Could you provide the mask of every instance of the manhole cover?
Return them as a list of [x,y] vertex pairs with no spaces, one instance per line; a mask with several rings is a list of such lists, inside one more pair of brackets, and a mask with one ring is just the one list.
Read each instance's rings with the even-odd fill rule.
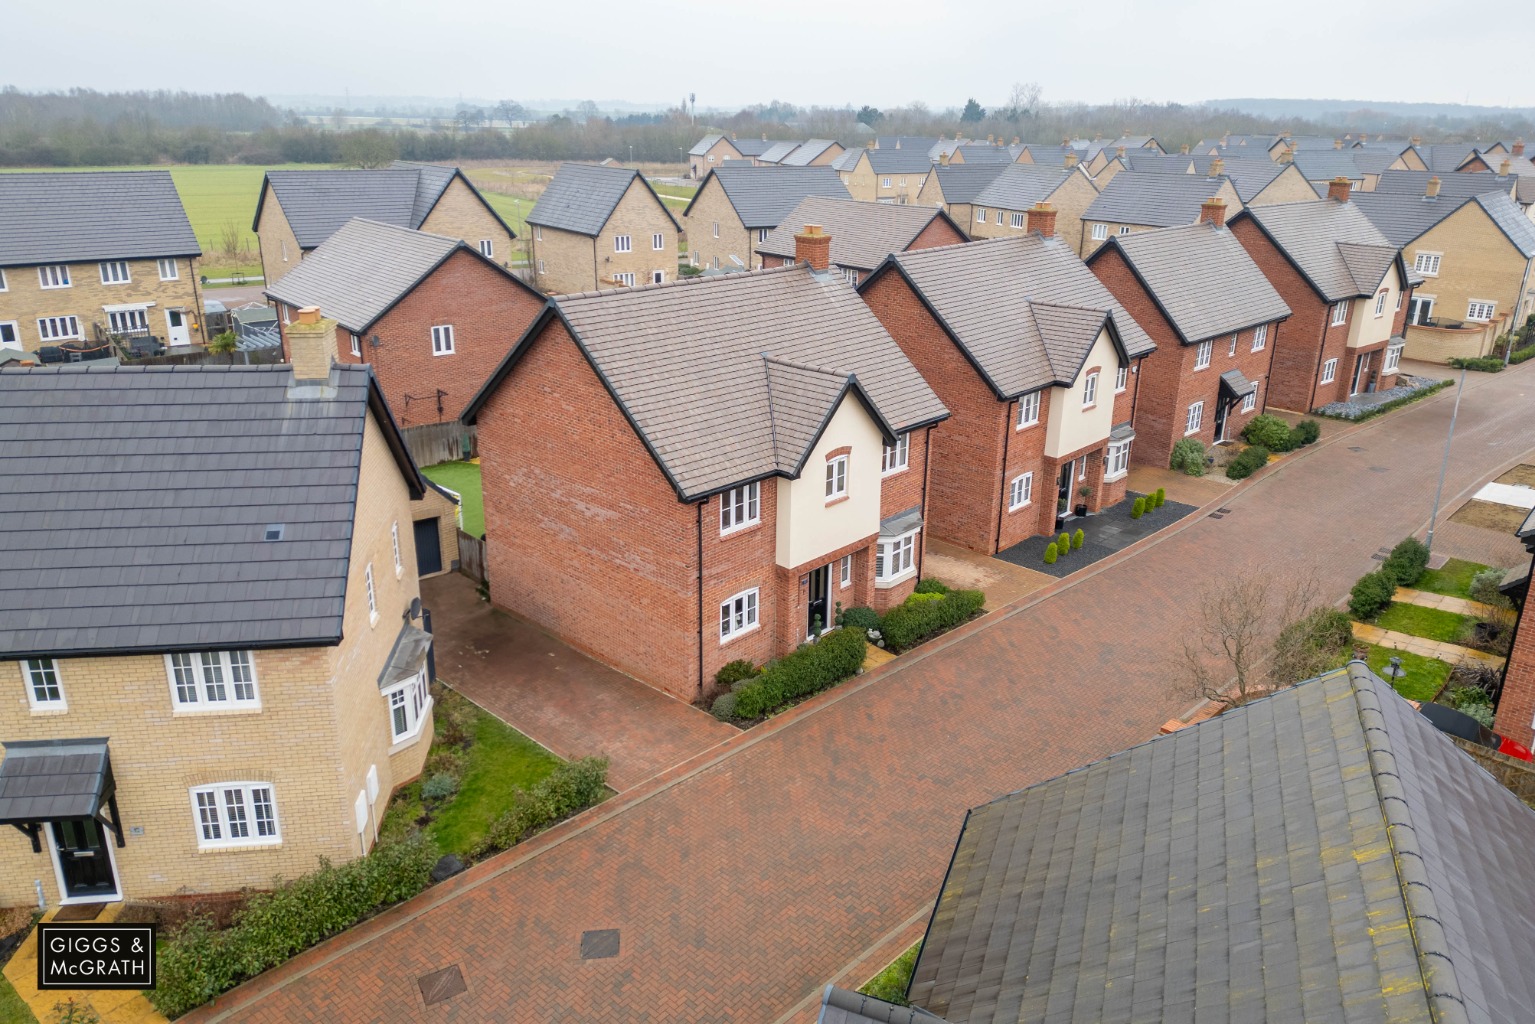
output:
[[1385,473],[1389,471],[1388,467],[1380,466],[1368,466],[1369,471],[1379,473]]
[[1380,553],[1376,553],[1371,555],[1371,559],[1375,561],[1384,562],[1388,556]]
[[459,966],[455,965],[422,976],[417,980],[426,1006],[441,1002],[466,991],[466,986]]
[[1207,518],[1215,520],[1219,520],[1224,518],[1224,515],[1219,513],[1213,513]]
[[583,932],[580,945],[580,955],[583,960],[587,960],[616,957],[620,949],[620,933],[618,929],[604,929]]
[[1347,450],[1351,452],[1359,453],[1365,450],[1361,447],[1357,446],[1349,446]]
[[1233,510],[1228,507],[1223,507],[1216,510],[1222,514],[1230,514]]

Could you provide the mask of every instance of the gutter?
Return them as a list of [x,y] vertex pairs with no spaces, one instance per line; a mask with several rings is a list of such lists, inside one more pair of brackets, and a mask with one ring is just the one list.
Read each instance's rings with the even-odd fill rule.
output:
[[697,569],[697,613],[698,631],[697,635],[698,657],[698,697],[702,698],[704,691],[704,651],[703,628],[703,565],[702,520],[703,507],[708,502],[706,498],[697,503],[697,533],[696,537]]
[[[1313,374],[1312,386],[1306,409],[1303,413],[1309,414],[1315,407],[1315,396],[1318,385],[1320,371],[1325,355],[1325,340],[1331,316],[1330,311],[1332,304],[1328,304],[1324,311],[1323,321],[1319,343],[1319,354]],[[1272,366],[1272,356],[1269,364]]]
[[928,536],[926,526],[927,500],[930,477],[930,470],[932,457],[931,440],[933,425],[929,425],[926,429],[924,437],[924,473],[921,496],[921,505],[923,525],[923,544],[918,546],[917,557],[917,579],[922,579],[923,561]]
[[1004,439],[999,486],[996,496],[998,510],[993,555],[1000,551],[1000,542],[1005,503],[1008,497],[1007,490],[1008,455],[1011,434],[1014,433],[1012,416],[1013,400],[1006,402],[1003,421],[1004,429]]

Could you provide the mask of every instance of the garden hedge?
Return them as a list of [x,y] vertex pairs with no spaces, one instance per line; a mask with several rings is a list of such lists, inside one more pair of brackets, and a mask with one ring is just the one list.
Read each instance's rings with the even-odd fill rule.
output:
[[1238,454],[1228,465],[1226,469],[1226,475],[1231,479],[1238,480],[1247,478],[1258,469],[1267,464],[1270,451],[1261,445],[1251,445]]
[[1492,373],[1500,372],[1504,368],[1503,359],[1490,357],[1475,357],[1467,358],[1453,357],[1447,360],[1449,366],[1453,368]]
[[881,616],[871,608],[860,606],[855,606],[842,611],[836,625],[850,627],[863,630],[879,629],[881,625]]
[[715,679],[716,684],[722,687],[728,687],[739,680],[751,678],[757,674],[758,669],[750,660],[738,659],[725,664],[716,674]]
[[914,589],[914,593],[933,593],[943,595],[948,594],[951,589],[937,577],[925,577],[917,583]]
[[1391,602],[1397,585],[1394,577],[1384,570],[1376,570],[1360,578],[1351,590],[1349,602],[1349,611],[1357,620],[1366,621],[1373,618]]
[[907,603],[890,610],[884,617],[883,635],[888,647],[897,651],[908,649],[932,636],[959,625],[967,620],[984,605],[984,592],[973,590],[957,590],[951,592],[938,602]]
[[[865,657],[866,643],[864,630],[856,628],[839,628],[824,634],[814,643],[803,646],[766,667],[758,677],[735,692],[735,714],[743,718],[760,718],[797,699],[823,690],[855,674],[862,665]],[[945,598],[924,605],[924,607],[941,605]],[[885,616],[887,637],[889,613]]]
[[1287,452],[1299,446],[1298,438],[1293,438],[1290,426],[1279,417],[1264,413],[1255,417],[1243,428],[1241,435],[1249,444],[1263,447],[1272,452]]
[[1430,552],[1425,545],[1413,537],[1407,537],[1398,543],[1382,565],[1381,569],[1394,579],[1398,586],[1411,587],[1419,581],[1426,570]]

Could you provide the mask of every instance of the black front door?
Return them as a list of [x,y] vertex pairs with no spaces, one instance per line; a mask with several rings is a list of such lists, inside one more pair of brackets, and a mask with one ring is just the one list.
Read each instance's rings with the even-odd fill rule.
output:
[[807,635],[814,636],[831,626],[828,620],[828,597],[831,566],[827,565],[813,570],[809,574],[809,586],[807,620]]
[[1216,418],[1214,428],[1214,438],[1217,442],[1225,440],[1225,427],[1231,404],[1222,397],[1218,396],[1217,401]]
[[104,831],[95,819],[69,819],[50,823],[64,886],[64,897],[115,899],[118,895],[110,857],[109,846],[104,840]]
[[1063,513],[1069,510],[1071,505],[1072,487],[1075,471],[1075,460],[1071,460],[1062,467],[1058,483],[1058,508]]
[[442,568],[442,560],[438,517],[414,522],[414,535],[419,577],[439,572]]

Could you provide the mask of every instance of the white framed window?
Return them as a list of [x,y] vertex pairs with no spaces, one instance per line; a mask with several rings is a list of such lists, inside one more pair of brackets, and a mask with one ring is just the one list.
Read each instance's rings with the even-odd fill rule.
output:
[[77,317],[72,316],[45,317],[38,320],[38,329],[40,338],[44,341],[50,341],[77,338],[81,337],[79,323]]
[[623,235],[616,235],[614,239],[615,245],[615,252],[620,253],[626,253],[632,251],[632,240],[630,235],[625,234]]
[[1095,405],[1098,389],[1098,372],[1088,373],[1084,383],[1083,398],[1083,407],[1090,407]]
[[421,731],[427,709],[431,702],[425,665],[404,683],[382,692],[388,703],[392,743],[398,744],[416,737]]
[[1123,393],[1127,388],[1129,367],[1126,365],[1121,365],[1116,369],[1115,386],[1115,393]]
[[291,324],[290,313],[290,307],[284,304],[279,306],[281,313],[281,317],[283,324],[287,325]]
[[438,325],[431,328],[432,355],[437,356],[455,354],[455,338],[453,325]]
[[1107,447],[1105,465],[1105,481],[1117,479],[1127,474],[1128,470],[1131,441],[1126,440],[1121,442],[1111,442]]
[[847,482],[849,463],[849,455],[840,455],[828,460],[826,464],[825,491],[825,497],[828,503],[836,499],[845,497],[847,493]]
[[1268,331],[1268,324],[1260,324],[1254,330],[1251,351],[1255,352],[1263,350],[1266,346],[1267,335]]
[[124,261],[106,261],[98,264],[101,282],[106,285],[130,283],[131,279],[128,262]]
[[858,284],[858,272],[855,268],[845,267],[842,270],[844,281],[850,285],[855,286]]
[[651,278],[650,283],[655,284],[660,284],[664,283],[665,279],[664,271],[660,270],[654,270],[651,274]]
[[1258,387],[1262,385],[1255,385],[1254,390],[1243,399],[1241,406],[1241,411],[1245,413],[1254,411],[1257,407],[1258,393]]
[[1405,291],[1398,291],[1396,296],[1395,311],[1400,311],[1402,307],[1405,296]]
[[1032,494],[1033,472],[1029,471],[1014,478],[1011,482],[1009,492],[1009,511],[1014,511],[1031,504]]
[[1472,299],[1468,304],[1467,320],[1481,322],[1489,321],[1494,317],[1496,303]]
[[1000,210],[995,212],[995,222],[998,226],[1002,226],[1004,219],[1004,212]]
[[720,228],[718,222],[713,222],[713,237],[717,239],[720,237]]
[[654,251],[663,251],[665,248],[665,238],[663,233],[654,233],[652,237],[652,245]]
[[28,701],[33,710],[63,711],[67,708],[56,660],[49,658],[34,658],[23,661],[23,667],[26,678]]
[[199,848],[212,848],[274,845],[281,841],[272,785],[264,782],[232,782],[191,788],[190,794]]
[[1024,227],[1025,219],[1025,214],[1016,212],[1010,214],[1010,226],[1016,229],[1020,229]]
[[1186,418],[1186,435],[1197,433],[1201,429],[1202,425],[1204,402],[1200,401],[1191,404],[1188,408]]
[[1039,423],[1041,403],[1041,393],[1037,391],[1020,397],[1017,425],[1018,430]]
[[66,288],[72,285],[69,269],[67,265],[46,265],[37,267],[40,287],[44,289]]
[[1211,365],[1213,350],[1213,340],[1207,340],[1199,343],[1196,348],[1196,357],[1194,365],[1194,370],[1199,370],[1207,368]]
[[876,563],[876,583],[888,583],[898,581],[914,572],[915,560],[915,547],[917,536],[920,531],[915,530],[899,536],[890,538],[881,538],[877,546]]
[[756,629],[758,625],[759,588],[753,588],[732,596],[720,604],[720,640],[722,644],[738,636]]
[[1104,240],[1107,238],[1108,228],[1107,224],[1098,223],[1092,225],[1091,234],[1092,240]]
[[19,324],[15,321],[0,321],[0,348],[20,349]]
[[533,225],[533,236],[535,241],[543,241],[541,225]]
[[850,554],[842,557],[839,561],[839,583],[840,587],[845,588],[851,586],[852,580],[852,568],[853,556]]
[[494,258],[494,243],[493,239],[481,239],[478,243],[479,252],[486,258]]
[[391,535],[393,559],[395,572],[397,578],[403,574],[403,565],[399,540],[399,533],[398,522],[396,521],[391,524]]
[[720,522],[720,534],[726,534],[750,525],[760,522],[760,482],[753,482],[729,489],[721,495]]
[[1233,332],[1229,340],[1229,346],[1228,357],[1235,357],[1238,344],[1239,336],[1238,332]]
[[142,308],[116,310],[108,311],[109,331],[114,334],[147,333],[148,329],[146,310]]
[[1349,303],[1348,300],[1341,300],[1333,304],[1331,311],[1331,325],[1341,325],[1347,322],[1348,307]]
[[1321,371],[1319,382],[1323,384],[1331,383],[1335,380],[1338,360],[1334,358],[1324,362]]
[[1385,310],[1386,300],[1388,296],[1388,290],[1382,290],[1376,294],[1374,309],[1374,316],[1378,318],[1384,316]]
[[1414,270],[1426,277],[1433,277],[1438,275],[1443,254],[1438,253],[1420,252],[1415,255],[1414,264]]
[[987,213],[986,209],[978,208],[976,212],[976,222],[984,224],[987,220]]
[[886,176],[881,178],[881,187],[887,189],[892,187],[892,181],[891,177]]
[[624,272],[615,275],[615,281],[619,286],[628,287],[634,286],[635,282],[635,275],[631,272]]
[[903,189],[907,187],[907,178],[903,175],[899,180],[899,187],[903,188]]
[[0,267],[0,292],[8,291],[8,285],[6,275],[4,269]]
[[174,709],[178,711],[219,710],[234,708],[259,707],[259,696],[251,651],[178,652],[165,655]]
[[706,161],[709,163],[714,163],[716,158],[715,155],[711,153],[706,156]]
[[1403,347],[1399,345],[1394,345],[1386,349],[1382,371],[1384,373],[1390,373],[1398,370]]
[[177,261],[173,258],[158,258],[157,262],[158,276],[161,281],[179,280],[179,267]]
[[354,333],[349,332],[350,346],[350,354],[355,357],[360,357],[361,353],[361,347],[360,338]]
[[1120,226],[1117,230],[1118,235],[1127,235],[1132,232],[1130,226]]
[[882,475],[889,475],[900,472],[908,468],[909,462],[909,433],[902,433],[897,438],[894,446],[884,446],[882,461]]
[[539,274],[546,274],[546,264],[544,259],[540,258],[536,262],[536,272]]
[[378,619],[377,603],[372,564],[370,561],[365,568],[365,589],[370,619],[371,622],[376,623]]
[[766,228],[759,228],[758,238],[759,242],[766,242],[770,233],[770,229]]

